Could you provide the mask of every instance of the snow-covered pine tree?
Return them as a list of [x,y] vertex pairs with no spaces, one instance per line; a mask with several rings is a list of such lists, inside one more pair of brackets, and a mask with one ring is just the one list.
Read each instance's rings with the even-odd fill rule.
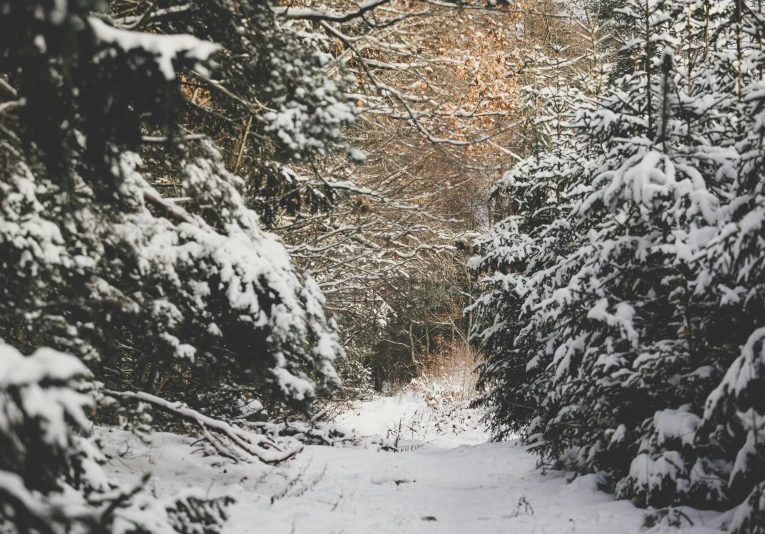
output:
[[572,187],[581,181],[586,165],[592,165],[585,155],[591,153],[596,160],[592,148],[579,144],[576,110],[592,109],[594,102],[586,90],[600,86],[589,77],[603,74],[605,67],[601,63],[603,57],[598,38],[599,28],[587,26],[596,42],[585,57],[592,62],[589,69],[580,69],[578,63],[584,58],[567,55],[567,46],[551,44],[551,58],[536,50],[537,61],[529,75],[533,83],[524,90],[538,95],[525,101],[527,107],[537,106],[537,110],[530,110],[527,130],[547,148],[541,149],[539,142],[529,143],[530,156],[520,162],[497,183],[493,192],[496,205],[503,206],[510,215],[495,225],[490,232],[476,240],[481,254],[470,260],[470,269],[491,273],[483,282],[487,291],[470,309],[475,315],[474,334],[493,357],[486,364],[479,384],[482,388],[499,379],[502,386],[489,388],[487,396],[494,405],[493,422],[504,422],[495,428],[496,437],[519,431],[528,421],[532,402],[519,387],[526,379],[526,350],[513,344],[524,324],[514,319],[521,315],[530,280],[528,274],[547,267],[561,254],[569,253],[576,240],[567,217],[573,202]]
[[574,34],[582,41],[583,55],[580,61],[574,66],[572,78],[575,85],[586,95],[593,99],[591,105],[595,105],[606,89],[613,67],[611,62],[613,54],[613,31],[611,18],[603,16],[602,11],[586,4],[583,8],[583,17],[572,19],[575,25]]
[[571,247],[561,255],[558,241],[543,243],[527,263],[526,272],[482,297],[477,305],[507,301],[483,317],[484,338],[505,331],[505,338],[487,346],[490,356],[483,373],[483,383],[495,384],[493,420],[498,435],[521,427],[546,460],[578,472],[601,472],[603,484],[643,505],[662,506],[679,502],[713,506],[725,501],[724,488],[697,470],[708,460],[703,449],[694,445],[693,434],[699,425],[705,398],[726,365],[717,351],[708,351],[703,338],[728,324],[706,294],[694,292],[696,265],[691,258],[719,217],[718,207],[731,180],[735,152],[717,145],[731,125],[724,113],[716,113],[714,106],[729,97],[724,88],[709,83],[708,72],[691,65],[697,49],[682,50],[682,40],[692,6],[683,1],[628,1],[619,10],[621,27],[634,29],[621,52],[632,57],[634,72],[612,82],[598,110],[580,113],[578,147],[592,147],[582,171],[563,197],[576,199],[569,218]]
[[[2,124],[2,236],[2,297],[3,339],[25,351],[43,344],[80,356],[112,390],[131,388],[169,395],[217,413],[241,414],[242,387],[257,398],[305,408],[319,391],[337,381],[331,362],[342,350],[322,310],[323,298],[315,284],[295,271],[281,242],[260,230],[258,216],[243,204],[241,179],[228,172],[215,146],[179,130],[178,116],[184,102],[176,71],[208,73],[209,59],[221,47],[188,35],[159,35],[111,27],[103,2],[72,0],[53,4],[42,2],[3,2],[0,24],[0,72],[8,74],[2,114],[19,120]],[[186,209],[172,199],[165,199],[146,181],[142,159],[135,154],[142,144],[157,142],[142,131],[143,124],[165,133],[184,189]]]
[[730,27],[727,46],[721,51],[730,66],[727,70],[731,98],[736,106],[738,121],[723,141],[734,145],[740,155],[735,174],[717,228],[703,251],[697,289],[714,295],[720,308],[733,318],[717,336],[726,356],[720,363],[732,360],[724,375],[707,399],[697,441],[706,445],[717,469],[709,469],[711,475],[720,477],[731,505],[738,505],[729,529],[736,534],[765,533],[765,409],[762,392],[765,382],[765,353],[763,349],[764,330],[761,318],[765,312],[765,273],[762,268],[765,249],[762,232],[765,215],[765,198],[763,194],[763,113],[764,109],[762,72],[765,67],[762,44],[765,21],[761,14],[761,6],[751,6],[745,11],[740,3],[731,2],[721,6],[706,7],[705,12],[717,15],[712,20]]

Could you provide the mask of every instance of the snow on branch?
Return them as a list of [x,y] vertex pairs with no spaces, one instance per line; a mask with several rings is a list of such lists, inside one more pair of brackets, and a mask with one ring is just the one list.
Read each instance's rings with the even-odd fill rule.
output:
[[200,426],[204,440],[212,446],[216,453],[235,462],[251,463],[257,461],[271,465],[277,465],[293,457],[303,449],[301,444],[291,441],[287,441],[287,447],[280,446],[272,439],[266,436],[246,431],[229,423],[206,416],[190,408],[184,403],[168,401],[159,397],[143,392],[121,392],[110,390],[104,390],[104,394],[123,399],[149,403],[164,412]]
[[277,15],[282,18],[293,20],[326,21],[335,22],[346,22],[362,16],[380,6],[387,4],[391,0],[369,0],[359,5],[358,10],[347,12],[341,12],[329,10],[325,11],[316,10],[309,8],[297,8],[288,6],[272,7],[272,11]]
[[[115,45],[125,51],[140,49],[146,50],[156,56],[158,67],[168,80],[173,80],[177,75],[172,61],[180,56],[202,62],[207,61],[214,54],[220,50],[220,45],[198,39],[190,35],[183,34],[175,35],[159,35],[132,31],[112,27],[96,17],[90,17],[88,21],[97,39],[105,43]],[[197,69],[204,70],[202,66],[198,64]]]
[[487,5],[483,4],[469,4],[465,2],[453,3],[448,1],[434,0],[423,0],[428,4],[440,7],[456,8],[461,9],[470,9],[484,11],[500,11],[507,13],[529,15],[539,16],[548,18],[565,19],[573,18],[569,15],[565,14],[524,9],[509,9],[503,6],[499,7],[495,7],[496,1]]
[[138,15],[127,16],[113,20],[115,23],[128,30],[136,30],[143,27],[152,25],[157,21],[162,18],[189,11],[194,7],[193,3],[184,4],[163,9],[156,9],[157,1],[143,14]]
[[424,125],[417,113],[409,104],[407,96],[395,88],[383,82],[373,73],[369,63],[355,44],[351,41],[347,37],[325,21],[320,21],[321,26],[330,34],[342,41],[346,46],[354,52],[366,76],[379,91],[392,97],[402,105],[410,121],[421,134],[431,143],[435,145],[442,144],[463,147],[487,142],[521,125],[526,119],[516,121],[506,127],[489,134],[470,140],[458,140],[437,136]]
[[17,90],[1,77],[0,78],[0,89],[1,89],[10,95],[11,97],[15,98],[19,95],[18,94]]

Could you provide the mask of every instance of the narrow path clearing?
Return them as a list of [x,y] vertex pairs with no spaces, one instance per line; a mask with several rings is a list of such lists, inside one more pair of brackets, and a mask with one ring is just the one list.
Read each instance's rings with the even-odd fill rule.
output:
[[[640,532],[643,511],[596,490],[593,476],[582,477],[569,485],[559,472],[543,474],[535,468],[535,458],[514,442],[459,445],[460,439],[474,444],[486,437],[475,430],[407,452],[395,453],[377,451],[377,447],[361,448],[336,448],[310,446],[287,466],[272,469],[249,465],[220,465],[216,459],[199,457],[188,444],[191,440],[168,434],[154,434],[154,445],[147,447],[133,441],[125,433],[111,432],[108,439],[117,447],[130,451],[111,463],[113,472],[124,479],[137,478],[145,471],[154,472],[155,493],[161,498],[184,487],[199,486],[210,496],[231,495],[237,500],[223,533],[304,534],[383,534],[392,533],[487,534],[491,533],[546,534],[560,533],[615,534]],[[385,423],[393,414],[388,406],[372,406],[344,417],[345,424],[356,422],[363,428]],[[712,514],[701,518],[696,511],[691,511],[695,526],[689,530],[659,528],[651,532],[691,532],[695,534],[717,533]],[[401,404],[403,416],[414,407]]]
[[534,468],[534,459],[513,442],[446,449],[430,448],[396,454],[365,450],[309,449],[302,460],[311,460],[310,477],[327,467],[326,474],[313,490],[297,498],[286,497],[270,506],[238,507],[227,532],[310,533],[494,533],[575,532],[612,534],[638,531],[642,513],[627,502],[614,502],[607,495],[595,492],[591,477],[569,485],[557,474],[540,475]]

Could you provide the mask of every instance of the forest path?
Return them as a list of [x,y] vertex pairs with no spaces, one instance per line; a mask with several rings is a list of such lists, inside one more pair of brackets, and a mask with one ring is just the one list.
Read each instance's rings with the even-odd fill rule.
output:
[[[153,472],[152,489],[162,499],[190,486],[200,488],[208,496],[230,495],[236,499],[222,534],[424,534],[563,534],[638,534],[644,512],[625,501],[617,501],[596,489],[594,475],[582,477],[569,484],[559,472],[542,473],[535,468],[536,458],[515,442],[486,443],[486,432],[474,428],[466,431],[428,434],[434,423],[426,424],[424,402],[411,398],[389,398],[361,404],[339,418],[339,423],[363,434],[385,434],[385,429],[415,420],[422,424],[407,426],[424,430],[426,440],[403,442],[406,452],[381,452],[378,445],[352,448],[309,446],[293,460],[275,469],[260,465],[223,463],[215,457],[202,457],[189,446],[191,439],[170,434],[155,433],[149,446],[142,444],[126,432],[111,431],[104,436],[122,455],[110,463],[112,474],[128,482],[138,481],[144,472]],[[695,511],[687,511],[696,525],[691,530],[660,527],[650,532],[712,534],[720,531],[702,525],[704,519]]]
[[586,477],[568,485],[558,473],[542,475],[535,468],[535,459],[513,441],[447,449],[430,447],[408,452],[390,453],[368,450],[309,447],[300,460],[308,468],[303,475],[308,491],[286,496],[266,506],[239,504],[225,532],[236,533],[371,533],[378,534],[397,533],[483,534],[494,533],[543,534],[576,532],[591,534],[638,533],[643,513],[627,502],[615,501],[605,494],[595,491],[593,477]]

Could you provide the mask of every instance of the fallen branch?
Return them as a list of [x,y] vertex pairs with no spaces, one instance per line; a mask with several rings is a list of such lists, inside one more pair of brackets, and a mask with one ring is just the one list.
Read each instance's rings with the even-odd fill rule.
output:
[[277,465],[291,458],[302,451],[303,447],[299,444],[295,447],[283,449],[270,437],[247,431],[223,421],[206,416],[192,409],[180,402],[172,402],[144,392],[121,392],[110,390],[104,390],[104,394],[123,399],[149,403],[164,412],[195,424],[201,428],[203,439],[211,445],[219,455],[230,459],[235,462],[251,463],[255,460],[270,465]]
[[198,223],[195,222],[186,211],[163,198],[155,190],[144,190],[143,196],[145,201],[165,213],[162,213],[169,218],[179,223],[186,223],[198,226]]

